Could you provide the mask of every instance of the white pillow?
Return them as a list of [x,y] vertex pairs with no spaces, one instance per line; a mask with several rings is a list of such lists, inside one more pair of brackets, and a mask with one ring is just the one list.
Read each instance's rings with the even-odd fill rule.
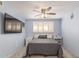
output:
[[50,34],[46,36],[48,37],[46,38],[48,38],[52,39],[53,37],[54,36]]
[[35,38],[37,39],[39,35],[37,34],[36,34],[32,37]]

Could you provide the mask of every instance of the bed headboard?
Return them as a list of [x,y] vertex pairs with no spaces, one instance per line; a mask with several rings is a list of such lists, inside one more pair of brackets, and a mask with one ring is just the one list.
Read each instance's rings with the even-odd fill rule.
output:
[[37,38],[41,35],[46,35],[48,39],[49,38],[53,38],[54,34],[55,33],[33,33],[33,38]]

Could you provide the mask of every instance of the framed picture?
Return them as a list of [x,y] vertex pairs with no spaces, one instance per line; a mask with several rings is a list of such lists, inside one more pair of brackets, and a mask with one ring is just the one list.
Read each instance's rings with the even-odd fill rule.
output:
[[14,18],[5,18],[4,23],[4,32],[7,33],[21,33],[22,31],[22,22]]

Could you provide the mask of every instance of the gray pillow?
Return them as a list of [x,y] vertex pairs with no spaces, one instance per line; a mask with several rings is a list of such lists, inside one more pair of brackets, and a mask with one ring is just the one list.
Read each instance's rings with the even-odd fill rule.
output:
[[40,35],[39,34],[38,39],[47,39],[47,35]]

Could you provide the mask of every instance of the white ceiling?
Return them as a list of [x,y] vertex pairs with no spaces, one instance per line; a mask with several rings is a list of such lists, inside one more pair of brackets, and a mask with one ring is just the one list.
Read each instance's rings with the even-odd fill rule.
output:
[[13,1],[15,2],[8,1],[4,2],[6,6],[8,3],[8,6],[10,6],[15,9],[16,9],[17,13],[22,15],[23,16],[27,19],[29,18],[34,19],[32,18],[36,19],[36,17],[33,17],[38,14],[39,13],[37,13],[33,11],[34,9],[39,7],[40,8],[45,8],[51,6],[52,8],[53,9],[49,12],[55,12],[56,14],[57,15],[48,16],[48,18],[62,18],[63,17],[62,14],[63,16],[65,12],[69,10],[72,10],[72,7],[75,7],[75,5],[79,5],[79,2],[69,2],[65,1],[63,2],[59,1],[61,2],[55,1],[29,1],[31,2],[27,1],[15,1],[17,2]]

